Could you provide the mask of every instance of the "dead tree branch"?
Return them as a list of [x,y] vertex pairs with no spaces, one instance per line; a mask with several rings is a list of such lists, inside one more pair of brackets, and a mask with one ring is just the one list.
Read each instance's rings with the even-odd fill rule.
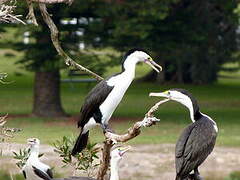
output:
[[39,6],[41,13],[45,22],[48,26],[51,32],[51,37],[53,44],[57,51],[59,55],[63,57],[65,61],[66,65],[71,66],[78,69],[82,71],[84,71],[91,75],[95,78],[100,81],[104,79],[103,78],[95,73],[82,66],[77,63],[65,53],[60,44],[59,39],[59,32],[56,26],[50,16],[48,12],[47,11],[46,5],[42,3],[40,3]]
[[97,180],[104,180],[104,176],[105,176],[109,166],[110,162],[110,151],[112,147],[115,143],[124,142],[126,142],[134,138],[140,134],[141,132],[141,127],[149,127],[156,124],[156,122],[159,122],[160,120],[154,117],[153,113],[158,109],[160,105],[168,101],[168,99],[165,99],[157,103],[152,107],[150,109],[146,114],[144,119],[141,121],[136,122],[132,127],[128,129],[128,132],[122,135],[119,135],[108,132],[105,133],[106,140],[104,142],[102,156],[102,160],[97,176]]
[[32,2],[36,2],[40,3],[49,4],[64,3],[71,5],[74,0],[31,0]]
[[9,114],[4,115],[6,116],[0,117],[0,140],[2,141],[6,138],[11,138],[13,137],[13,133],[18,132],[21,130],[17,128],[8,128],[3,126],[5,125],[7,121],[6,119],[8,115]]
[[34,25],[37,26],[38,26],[38,24],[35,16],[34,11],[32,0],[26,0],[28,7],[29,11],[27,16],[25,17],[30,20],[31,20]]
[[19,22],[23,24],[26,24],[20,19],[18,18],[22,16],[20,15],[14,15],[14,11],[16,7],[16,1],[10,0],[9,2],[5,1],[2,1],[0,4],[0,22],[9,23]]

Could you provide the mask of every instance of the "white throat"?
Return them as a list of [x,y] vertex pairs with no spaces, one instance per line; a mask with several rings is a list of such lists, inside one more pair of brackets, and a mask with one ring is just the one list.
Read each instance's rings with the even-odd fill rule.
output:
[[195,123],[194,114],[193,105],[191,99],[187,96],[184,98],[180,98],[177,100],[175,100],[179,102],[188,108],[190,113],[190,117],[193,123],[194,121]]
[[127,72],[126,73],[130,76],[131,75],[133,79],[135,77],[135,73],[136,65],[138,62],[139,61],[137,57],[133,56],[130,56],[125,60],[123,65],[124,69],[123,73]]
[[119,175],[118,171],[119,167],[119,161],[117,161],[113,159],[111,159],[111,163],[109,164],[111,164],[110,175],[110,180],[119,180]]
[[29,159],[38,159],[39,151],[39,147],[34,146],[34,147],[31,148],[30,153]]

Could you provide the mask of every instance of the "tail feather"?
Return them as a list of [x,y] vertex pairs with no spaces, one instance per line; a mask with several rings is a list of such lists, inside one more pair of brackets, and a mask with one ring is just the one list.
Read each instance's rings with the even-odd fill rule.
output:
[[176,176],[175,180],[189,180],[188,177],[181,177],[180,175],[176,175]]
[[72,148],[72,153],[70,154],[75,155],[80,152],[84,149],[86,148],[88,140],[89,132],[88,130],[86,133],[83,133],[81,132],[77,139],[73,149]]

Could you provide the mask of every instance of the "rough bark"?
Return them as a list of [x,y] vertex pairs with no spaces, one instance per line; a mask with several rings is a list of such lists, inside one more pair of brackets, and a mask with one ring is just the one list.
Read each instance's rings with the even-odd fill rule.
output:
[[34,100],[33,111],[33,115],[44,117],[59,117],[66,116],[66,114],[63,109],[61,104],[60,93],[60,77],[59,70],[54,70],[56,71],[48,72],[36,72],[35,74],[34,87]]

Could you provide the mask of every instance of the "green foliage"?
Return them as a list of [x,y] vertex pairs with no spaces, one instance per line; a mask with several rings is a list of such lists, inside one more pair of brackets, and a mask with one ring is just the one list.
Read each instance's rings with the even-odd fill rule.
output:
[[12,179],[17,180],[25,180],[23,175],[22,174],[10,175],[8,173],[1,170],[0,171],[0,180],[14,180]]
[[[18,161],[16,164],[19,169],[22,169],[23,167],[26,163],[29,157],[30,153],[30,148],[26,148],[24,149],[20,149],[18,153],[17,152],[13,152],[14,156],[12,157]],[[38,158],[39,156],[39,158],[43,156],[45,154],[41,153],[43,154],[39,154]]]
[[[97,25],[99,20],[97,20],[98,16],[95,12],[97,7],[101,6],[101,1],[74,1],[71,7],[61,4],[56,4],[48,6],[48,11],[53,14],[52,18],[60,32],[60,36],[61,44],[68,54],[72,57],[79,63],[100,74],[104,73],[107,66],[114,64],[115,63],[108,63],[111,54],[100,55],[92,51],[82,50],[79,49],[79,43],[84,42],[86,49],[92,48],[93,46],[97,46],[98,42],[99,34],[92,33],[92,28],[101,32],[102,28]],[[20,41],[9,41],[2,42],[2,47],[8,47],[7,43],[16,50],[24,52],[24,56],[17,62],[30,71],[44,71],[46,72],[66,67],[63,60],[60,61],[60,57],[58,56],[50,38],[50,33],[48,28],[43,21],[38,8],[35,8],[36,16],[39,26],[35,27],[30,24],[26,26],[14,26],[14,28],[18,29],[14,36],[18,37],[22,37],[24,32],[30,32],[30,44],[25,44]],[[27,14],[26,3],[19,2],[18,5],[18,14]],[[61,21],[78,20],[76,24],[69,23],[64,25]],[[83,35],[78,35],[77,32],[83,32]]]
[[18,168],[22,169],[24,165],[25,165],[28,158],[30,154],[30,149],[28,148],[26,149],[20,149],[18,153],[17,152],[13,152],[14,156],[14,159],[18,160],[18,162],[16,164]]
[[71,151],[74,145],[75,141],[75,139],[64,136],[63,137],[61,140],[57,140],[53,145],[54,145],[55,149],[54,151],[59,154],[59,155],[62,159],[62,161],[64,164],[63,168],[64,167],[69,165],[73,167],[74,167],[75,170],[79,170],[87,173],[89,177],[93,172],[94,168],[98,166],[100,164],[98,164],[94,161],[100,158],[97,155],[98,151],[99,153],[99,148],[96,147],[96,144],[94,144],[88,143],[87,147],[82,152],[78,154],[73,157],[71,154]]
[[236,171],[232,172],[229,176],[230,177],[228,177],[224,180],[240,180],[240,171]]
[[[106,42],[115,48],[121,51],[125,51],[130,48],[137,45],[151,50],[153,55],[160,59],[160,64],[164,65],[163,77],[164,81],[180,82],[201,84],[214,82],[217,78],[217,72],[221,70],[221,65],[226,62],[233,61],[232,53],[236,51],[237,45],[236,30],[238,26],[238,21],[237,16],[233,12],[236,6],[236,2],[223,0],[219,1],[193,1],[195,0],[167,1],[158,0],[150,1],[127,1],[120,2],[116,1],[111,1],[111,5],[112,9],[108,11],[111,18],[107,23],[112,24],[110,33]],[[155,74],[153,78],[158,76]]]

